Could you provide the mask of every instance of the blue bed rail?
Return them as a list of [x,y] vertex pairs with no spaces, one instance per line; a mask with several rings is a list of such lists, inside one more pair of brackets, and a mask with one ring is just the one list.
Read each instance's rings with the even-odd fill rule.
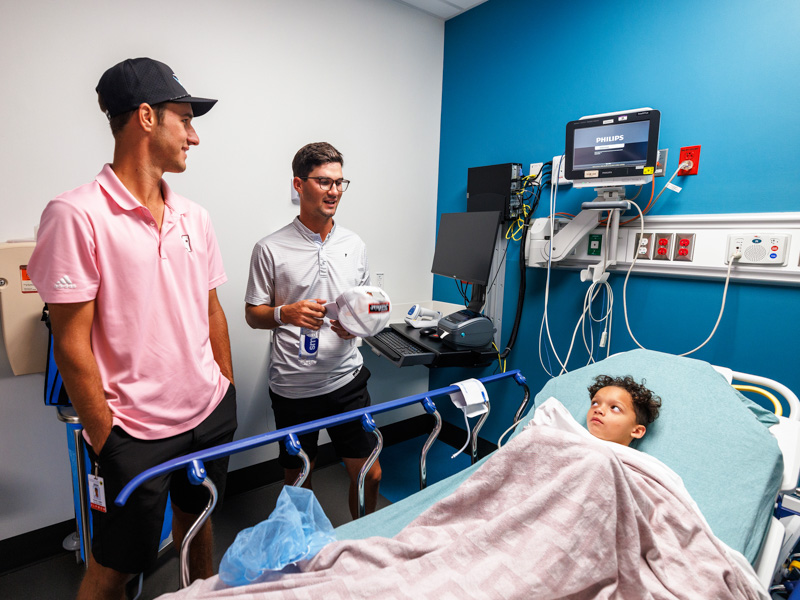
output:
[[[304,463],[303,472],[294,485],[301,485],[306,476],[309,463],[298,441],[298,436],[355,420],[360,420],[364,429],[377,437],[378,444],[362,470],[359,479],[359,516],[363,516],[363,479],[382,448],[382,438],[371,416],[417,403],[421,403],[426,412],[436,417],[436,425],[424,448],[420,463],[421,488],[426,486],[424,457],[441,427],[441,419],[431,398],[457,392],[461,389],[453,385],[446,387],[351,411],[334,416],[250,437],[186,455],[148,469],[135,477],[124,487],[115,500],[117,506],[123,506],[137,487],[146,481],[182,468],[186,468],[189,481],[195,485],[202,485],[209,490],[210,497],[206,508],[185,536],[180,552],[181,560],[181,588],[189,585],[188,565],[188,548],[194,535],[207,519],[217,502],[217,493],[213,483],[206,476],[204,462],[246,451],[282,440],[290,454],[299,455]],[[518,369],[478,379],[485,384],[511,378],[524,389],[524,397],[515,415],[514,422],[518,422],[525,412],[530,396],[526,380]],[[489,413],[485,413],[472,431],[473,449],[473,463],[477,457],[477,432]]]

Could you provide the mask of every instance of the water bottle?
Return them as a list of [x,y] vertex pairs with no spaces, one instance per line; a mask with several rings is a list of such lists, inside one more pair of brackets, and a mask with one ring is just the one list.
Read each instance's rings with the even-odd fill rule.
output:
[[304,366],[312,366],[317,364],[317,355],[319,343],[319,330],[302,327],[300,333],[299,363]]

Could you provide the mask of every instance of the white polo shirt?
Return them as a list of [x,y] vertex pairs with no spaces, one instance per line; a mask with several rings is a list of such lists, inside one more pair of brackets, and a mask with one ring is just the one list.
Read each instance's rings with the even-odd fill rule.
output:
[[214,360],[209,338],[208,292],[227,281],[215,235],[207,211],[175,193],[162,180],[162,191],[166,204],[160,232],[149,210],[134,198],[107,164],[93,182],[58,196],[47,205],[41,219],[36,247],[27,269],[42,298],[49,303],[74,303],[96,300],[91,342],[114,423],[138,439],[162,439],[190,430],[203,421],[220,402],[230,384]]
[[[365,245],[358,235],[336,224],[323,242],[320,235],[313,232],[296,218],[293,222],[259,241],[251,254],[250,272],[245,301],[253,305],[281,306],[302,300],[318,298],[332,302],[343,292],[355,286],[368,285],[370,279]],[[320,333],[317,364],[311,367],[301,366],[298,361],[300,327],[285,325],[274,330],[269,373],[270,387],[276,393],[289,398],[301,398],[329,393],[352,381],[352,372],[363,364],[363,359],[357,348],[355,339],[344,340],[331,330],[327,317]]]

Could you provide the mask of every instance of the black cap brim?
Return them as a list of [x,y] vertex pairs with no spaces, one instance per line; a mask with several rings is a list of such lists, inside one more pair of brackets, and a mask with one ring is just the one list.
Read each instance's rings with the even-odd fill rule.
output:
[[190,103],[192,106],[193,116],[198,117],[203,115],[210,111],[217,102],[217,99],[211,99],[188,96],[175,100],[170,100],[171,102],[186,103]]

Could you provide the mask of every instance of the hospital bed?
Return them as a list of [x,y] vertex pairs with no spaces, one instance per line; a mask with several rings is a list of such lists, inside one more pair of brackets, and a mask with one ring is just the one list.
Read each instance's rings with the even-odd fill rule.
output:
[[[558,398],[577,420],[584,417],[588,406],[587,387],[597,374],[632,375],[659,394],[664,401],[660,417],[649,429],[637,448],[656,457],[679,474],[716,536],[751,562],[765,587],[780,583],[787,558],[800,534],[799,518],[790,511],[797,502],[791,494],[795,489],[800,468],[800,403],[788,389],[768,380],[713,367],[703,362],[645,350],[626,352],[549,381],[536,397],[536,406],[549,397]],[[355,540],[375,536],[394,537],[421,513],[459,488],[491,456],[475,462],[471,467],[431,486],[426,485],[424,456],[438,431],[438,416],[431,399],[457,390],[450,387],[341,415],[346,420],[361,419],[366,430],[373,431],[379,441],[376,451],[381,451],[380,435],[370,415],[419,402],[427,412],[436,416],[437,424],[423,450],[420,466],[421,491],[378,512],[337,528],[339,540]],[[210,488],[209,511],[215,503],[213,485],[204,480],[202,462],[269,443],[285,442],[292,452],[302,455],[295,436],[333,424],[329,418],[298,427],[257,436],[177,459],[143,473],[125,488],[116,501],[122,504],[138,483],[162,473],[186,467],[195,482]],[[733,380],[747,384],[769,385],[781,395],[788,407],[787,416],[776,416],[729,387]],[[491,398],[491,383],[509,377],[525,388],[525,396],[514,419],[519,423],[513,435],[518,436],[535,411],[524,412],[528,394],[524,378],[518,371],[484,378]],[[181,549],[182,586],[188,581],[185,547]],[[477,435],[473,436],[473,459],[475,454]],[[773,397],[780,413],[783,405]],[[476,435],[485,416],[473,430]]]

